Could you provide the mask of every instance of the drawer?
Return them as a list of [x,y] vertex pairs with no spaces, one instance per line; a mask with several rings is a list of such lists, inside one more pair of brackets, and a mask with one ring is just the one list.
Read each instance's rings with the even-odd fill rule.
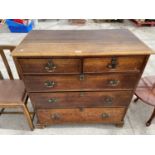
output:
[[82,110],[81,110],[77,108],[75,109],[51,109],[47,110],[45,109],[41,109],[37,110],[37,115],[40,123],[43,124],[47,124],[66,123],[104,123],[116,123],[121,122],[125,113],[125,108],[85,108]]
[[85,73],[95,73],[112,72],[130,72],[128,71],[135,72],[140,72],[142,68],[143,64],[145,60],[145,56],[119,56],[115,57],[111,57],[95,58],[88,58],[84,59],[84,64],[83,69]]
[[60,76],[62,75],[41,76],[24,76],[24,80],[27,91],[32,92],[40,92],[59,91],[88,91],[95,90],[116,89],[133,89],[137,83],[138,82],[139,74],[119,74],[109,73],[111,74],[95,75],[66,75]]
[[36,108],[77,108],[90,107],[109,107],[128,106],[132,96],[132,91],[108,91],[106,92],[72,92],[54,93],[31,93],[29,94],[32,102]]
[[24,59],[18,59],[18,61],[21,67],[23,73],[28,74],[45,73],[51,74],[58,73],[79,73],[80,71],[81,66],[80,59],[34,59],[28,58]]

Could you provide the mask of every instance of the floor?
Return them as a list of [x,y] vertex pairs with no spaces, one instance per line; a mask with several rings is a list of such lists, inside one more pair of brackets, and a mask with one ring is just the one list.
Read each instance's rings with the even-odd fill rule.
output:
[[[29,129],[27,123],[23,115],[2,115],[0,118],[0,134],[51,134],[55,135],[64,134],[70,135],[71,134],[75,135],[76,134],[90,134],[95,135],[102,134],[104,135],[108,134],[112,135],[125,134],[129,135],[138,134],[155,134],[155,119],[150,127],[146,127],[145,124],[146,121],[149,117],[153,109],[154,108],[139,101],[136,105],[132,101],[126,115],[124,127],[122,128],[115,127],[114,125],[97,124],[93,124],[77,125],[79,124],[71,125],[56,125],[48,127],[44,129],[35,129],[32,133]],[[105,23],[99,24],[95,23],[94,24],[92,20],[88,20],[86,25],[82,26],[69,25],[66,20],[49,20],[45,21],[39,21],[38,25],[36,25],[35,29],[47,29],[51,30],[66,29],[64,30],[73,29],[77,30],[80,29],[112,29],[119,28],[117,29],[126,28],[130,30],[145,43],[151,48],[155,51],[155,27],[136,27],[134,24],[127,20],[123,23]],[[7,44],[18,45],[25,36],[26,34],[13,33],[9,33],[8,29],[4,24],[0,29],[0,44]],[[155,74],[155,57],[153,54],[150,58],[143,75],[151,75]],[[15,77],[18,78],[12,59],[7,50],[6,54],[10,64],[11,64],[13,72]],[[7,75],[4,69],[2,62],[0,60],[0,69],[7,79]]]

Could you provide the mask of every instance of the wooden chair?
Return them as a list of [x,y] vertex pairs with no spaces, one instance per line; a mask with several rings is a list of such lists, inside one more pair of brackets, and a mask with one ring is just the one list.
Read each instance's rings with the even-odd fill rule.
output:
[[155,116],[155,76],[146,76],[148,77],[141,78],[140,82],[139,82],[138,86],[135,91],[135,95],[138,97],[133,101],[136,102],[140,99],[141,100],[145,103],[154,107],[153,113],[152,114],[148,121],[146,122],[146,126],[150,126],[152,121]]
[[30,129],[33,130],[34,128],[33,122],[34,114],[35,113],[31,113],[33,114],[32,119],[30,113],[27,107],[27,103],[28,97],[23,81],[19,79],[14,79],[8,62],[4,53],[4,49],[7,49],[11,51],[16,47],[14,46],[0,46],[0,54],[4,64],[6,68],[6,70],[10,79],[4,79],[0,71],[0,79],[1,77],[0,84],[0,109],[1,107],[0,115],[3,114],[12,114],[17,113],[15,114],[19,114],[22,112],[5,112],[5,108],[20,108],[23,110],[22,114],[24,113],[25,116],[28,122]]

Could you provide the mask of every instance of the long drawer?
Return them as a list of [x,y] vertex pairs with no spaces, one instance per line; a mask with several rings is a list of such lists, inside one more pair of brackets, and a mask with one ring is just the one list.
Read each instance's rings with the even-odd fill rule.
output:
[[108,91],[104,92],[72,92],[54,93],[31,93],[29,94],[32,101],[32,102],[37,109],[40,108],[75,108],[94,107],[115,107],[128,106],[129,103],[132,95],[132,91]]
[[47,124],[65,123],[120,123],[122,120],[125,113],[125,108],[86,108],[81,111],[81,110],[77,108],[75,109],[51,109],[45,110],[47,109],[41,109],[37,110],[37,115],[40,123],[42,124],[49,125]]
[[138,80],[139,74],[119,74],[109,73],[111,74],[89,75],[66,75],[60,76],[62,75],[43,76],[24,76],[24,81],[28,92],[40,92],[59,91],[87,91],[91,90],[96,91],[96,90],[115,89],[133,89]]
[[18,61],[21,67],[23,74],[29,74],[46,73],[50,74],[57,73],[80,73],[81,66],[80,59],[48,59],[40,59],[28,58],[26,59],[22,58],[24,59],[19,59]]
[[95,58],[88,58],[84,59],[84,64],[83,69],[85,73],[95,73],[112,72],[140,72],[141,70],[146,57],[147,56],[137,56],[139,57],[133,56],[115,56],[111,57]]

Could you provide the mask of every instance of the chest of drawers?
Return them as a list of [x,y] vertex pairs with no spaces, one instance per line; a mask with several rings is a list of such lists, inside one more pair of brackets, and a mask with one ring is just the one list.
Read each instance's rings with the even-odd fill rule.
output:
[[13,52],[13,56],[20,76],[24,81],[26,88],[34,107],[37,117],[39,126],[43,126],[60,123],[112,123],[118,125],[123,125],[123,121],[130,102],[133,95],[133,92],[140,78],[146,64],[149,56],[153,52],[128,30],[78,30],[80,31],[67,30],[51,31],[37,30],[30,32],[21,43]]

